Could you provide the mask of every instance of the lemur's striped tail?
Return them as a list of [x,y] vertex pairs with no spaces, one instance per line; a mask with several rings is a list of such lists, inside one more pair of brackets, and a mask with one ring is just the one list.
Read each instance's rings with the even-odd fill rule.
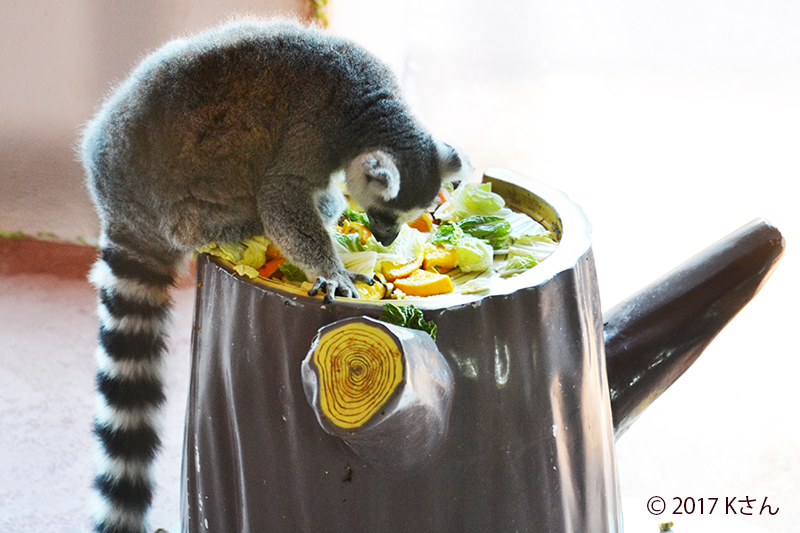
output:
[[105,533],[143,533],[154,490],[152,466],[160,444],[159,431],[160,409],[165,399],[162,376],[166,346],[165,342],[171,306],[169,291],[175,280],[177,262],[165,261],[161,264],[105,240],[101,241],[101,255],[91,271],[90,279],[99,291],[98,311],[100,319],[99,344],[97,351],[97,403],[94,429],[99,445],[95,483],[97,502],[93,518],[95,531]]

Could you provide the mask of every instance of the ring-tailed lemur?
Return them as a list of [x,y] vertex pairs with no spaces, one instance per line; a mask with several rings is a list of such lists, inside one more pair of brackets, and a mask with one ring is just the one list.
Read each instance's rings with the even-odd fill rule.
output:
[[99,291],[98,408],[94,428],[101,448],[95,483],[99,506],[93,519],[96,532],[143,532],[154,489],[151,468],[159,443],[156,421],[164,396],[161,376],[170,303],[169,290],[191,250],[210,241],[234,241],[257,234],[264,234],[315,283],[310,295],[323,291],[328,302],[336,295],[355,297],[354,275],[345,270],[334,249],[325,224],[338,217],[344,204],[340,190],[332,185],[331,174],[343,170],[351,196],[367,209],[374,235],[385,244],[394,240],[401,225],[432,203],[445,179],[470,167],[455,149],[432,138],[412,116],[389,69],[362,48],[324,32],[287,21],[238,20],[185,39],[173,40],[146,58],[109,97],[85,128],[80,152],[101,222],[100,254],[90,278]]

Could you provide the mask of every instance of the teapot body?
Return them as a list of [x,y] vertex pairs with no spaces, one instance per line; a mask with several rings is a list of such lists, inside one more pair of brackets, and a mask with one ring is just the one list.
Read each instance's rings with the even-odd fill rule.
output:
[[239,278],[224,263],[201,255],[198,264],[198,289],[193,346],[193,373],[186,428],[183,531],[420,531],[443,532],[486,531],[617,532],[622,528],[614,449],[614,435],[604,355],[601,309],[587,222],[578,208],[563,197],[497,182],[514,208],[526,208],[534,196],[543,203],[532,209],[562,235],[559,250],[524,277],[491,294],[459,300],[434,300],[421,305],[426,318],[438,324],[436,343],[455,377],[447,435],[426,460],[407,471],[390,471],[361,458],[339,438],[322,430],[304,394],[300,366],[318,329],[341,319],[360,316],[379,317],[383,309],[376,304],[340,301],[326,305],[319,299]]

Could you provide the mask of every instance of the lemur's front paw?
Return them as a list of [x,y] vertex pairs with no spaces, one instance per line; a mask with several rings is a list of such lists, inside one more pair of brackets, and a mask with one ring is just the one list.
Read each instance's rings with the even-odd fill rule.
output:
[[355,281],[361,281],[373,285],[374,279],[368,276],[347,271],[342,271],[327,277],[322,276],[318,277],[308,294],[313,297],[321,290],[325,293],[324,300],[325,303],[331,303],[335,295],[353,298],[358,298],[358,293],[354,284]]
[[348,271],[347,273],[353,282],[359,281],[365,283],[369,285],[373,285],[376,281],[373,277]]

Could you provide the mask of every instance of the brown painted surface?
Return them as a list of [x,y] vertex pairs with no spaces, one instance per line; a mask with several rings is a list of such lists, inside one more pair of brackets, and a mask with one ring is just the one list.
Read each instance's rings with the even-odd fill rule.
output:
[[0,275],[13,275],[22,273],[35,274],[51,274],[70,279],[85,279],[97,255],[97,251],[94,247],[83,245],[46,241],[29,238],[0,238]]

